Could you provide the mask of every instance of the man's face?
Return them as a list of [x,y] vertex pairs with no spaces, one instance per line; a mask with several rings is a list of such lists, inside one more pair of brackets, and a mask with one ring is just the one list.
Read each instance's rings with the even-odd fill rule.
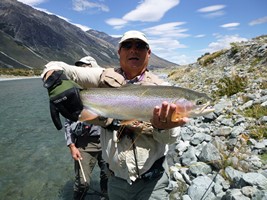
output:
[[130,39],[121,43],[118,53],[120,57],[120,65],[127,77],[127,79],[131,79],[141,74],[145,71],[150,57],[151,51],[146,43],[141,40],[138,40]]

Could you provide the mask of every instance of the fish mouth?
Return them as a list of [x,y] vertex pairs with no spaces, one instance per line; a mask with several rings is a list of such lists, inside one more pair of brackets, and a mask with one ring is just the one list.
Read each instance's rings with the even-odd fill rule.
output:
[[185,110],[183,111],[179,110],[173,113],[171,120],[172,122],[176,122],[180,119],[184,117],[194,118],[195,117],[204,116],[215,111],[215,110],[211,104],[210,106],[210,102],[206,102],[208,103],[203,104],[200,106],[192,106],[194,107],[190,110]]
[[193,110],[190,112],[190,116],[202,116],[210,113],[215,111],[214,107],[209,103],[211,102],[206,102],[208,103],[204,104],[200,107],[198,108],[200,109]]

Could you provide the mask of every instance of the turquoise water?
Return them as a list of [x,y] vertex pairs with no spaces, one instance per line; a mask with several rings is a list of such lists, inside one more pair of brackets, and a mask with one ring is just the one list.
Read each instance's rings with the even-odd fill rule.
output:
[[[42,82],[39,77],[34,79],[28,79],[4,81],[0,81],[0,175],[0,199],[11,200],[45,200],[72,199],[72,189],[74,177],[73,166],[73,161],[65,142],[63,130],[57,131],[50,118],[47,90],[42,87]],[[93,182],[94,189],[99,191],[98,184],[98,169],[94,169]],[[99,199],[94,195],[88,195],[86,199]]]

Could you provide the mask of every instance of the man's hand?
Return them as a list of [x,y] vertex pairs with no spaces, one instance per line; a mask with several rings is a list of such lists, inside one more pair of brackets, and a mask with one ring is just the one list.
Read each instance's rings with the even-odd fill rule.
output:
[[188,123],[188,118],[182,118],[179,120],[174,122],[171,120],[172,116],[172,114],[176,111],[176,107],[178,107],[174,104],[170,104],[169,106],[168,102],[163,102],[161,108],[157,106],[154,109],[153,113],[153,117],[151,121],[153,127],[160,129],[170,129],[179,126],[183,126],[187,121]]
[[65,74],[61,71],[54,71],[44,82],[44,87],[48,89],[48,92],[50,100],[50,112],[52,120],[54,124],[58,130],[62,129],[61,119],[60,121],[59,113],[64,117],[72,121],[77,121],[81,112],[83,108],[79,93],[81,87],[74,82],[68,79]]
[[70,144],[69,146],[71,154],[73,159],[77,161],[80,160],[82,160],[81,154],[79,150],[74,144]]

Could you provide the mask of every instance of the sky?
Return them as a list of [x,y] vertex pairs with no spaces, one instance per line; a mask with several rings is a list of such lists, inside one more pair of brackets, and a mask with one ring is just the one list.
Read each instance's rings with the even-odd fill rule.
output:
[[103,32],[114,37],[121,37],[124,32],[131,30],[138,30],[144,32],[148,38],[152,52],[156,55],[167,60],[181,65],[193,63],[202,55],[206,53],[212,53],[219,50],[230,48],[230,43],[235,42],[247,41],[255,37],[267,34],[267,0],[137,0],[139,1],[131,0],[18,0],[42,11],[55,15],[79,27],[85,31],[91,29]]

